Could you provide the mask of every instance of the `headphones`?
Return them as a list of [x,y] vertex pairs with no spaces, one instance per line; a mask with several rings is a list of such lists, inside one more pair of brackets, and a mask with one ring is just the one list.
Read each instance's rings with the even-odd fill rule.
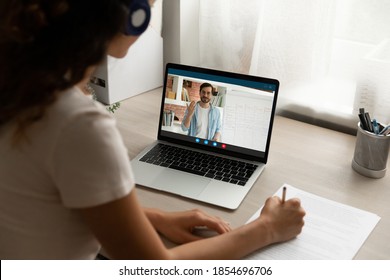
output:
[[142,34],[147,28],[149,24],[151,16],[151,9],[148,0],[132,0],[130,5],[128,9],[129,9],[129,13],[125,28],[124,33],[129,36],[138,36]]

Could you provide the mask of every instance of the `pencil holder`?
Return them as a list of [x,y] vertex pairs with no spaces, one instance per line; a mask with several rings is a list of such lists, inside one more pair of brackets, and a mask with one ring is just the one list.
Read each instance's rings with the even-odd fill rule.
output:
[[[376,134],[365,130],[361,128],[360,123],[358,123],[357,137],[355,146],[354,157],[352,161],[352,167],[354,170],[362,175],[373,178],[381,178],[386,175],[387,161],[389,152],[390,142],[390,135],[385,136]],[[382,125],[379,126],[383,127]]]

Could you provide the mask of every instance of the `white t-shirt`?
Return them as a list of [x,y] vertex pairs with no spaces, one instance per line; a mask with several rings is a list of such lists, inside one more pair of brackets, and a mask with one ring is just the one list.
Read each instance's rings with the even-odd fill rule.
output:
[[43,119],[35,123],[26,130],[28,140],[12,148],[10,144],[13,128],[11,124],[0,127],[0,259],[94,259],[101,246],[74,209],[100,205],[123,197],[129,194],[134,185],[134,179],[125,147],[114,120],[103,106],[83,94],[79,89],[75,87],[63,93],[60,97],[47,111]]
[[197,106],[198,113],[197,124],[196,123],[197,127],[196,136],[203,139],[207,139],[208,137],[208,129],[209,115],[210,107],[206,108],[202,108],[199,104],[199,106]]

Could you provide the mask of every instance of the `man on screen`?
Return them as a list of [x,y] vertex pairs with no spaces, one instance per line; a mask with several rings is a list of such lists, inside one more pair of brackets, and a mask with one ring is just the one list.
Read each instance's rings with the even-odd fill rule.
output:
[[210,103],[212,97],[213,89],[212,85],[208,83],[201,84],[199,93],[200,97],[200,102],[193,101],[188,105],[185,113],[183,119],[181,126],[184,131],[188,131],[189,136],[197,137],[214,141],[220,141],[221,135],[221,126],[220,113],[218,109]]

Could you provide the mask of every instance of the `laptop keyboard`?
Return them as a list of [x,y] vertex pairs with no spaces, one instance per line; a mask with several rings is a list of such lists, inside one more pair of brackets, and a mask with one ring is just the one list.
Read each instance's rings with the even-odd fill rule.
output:
[[257,165],[234,160],[190,150],[185,149],[178,147],[163,144],[159,143],[139,160],[141,161],[152,164],[166,167],[194,174],[239,185],[244,186],[257,167]]

